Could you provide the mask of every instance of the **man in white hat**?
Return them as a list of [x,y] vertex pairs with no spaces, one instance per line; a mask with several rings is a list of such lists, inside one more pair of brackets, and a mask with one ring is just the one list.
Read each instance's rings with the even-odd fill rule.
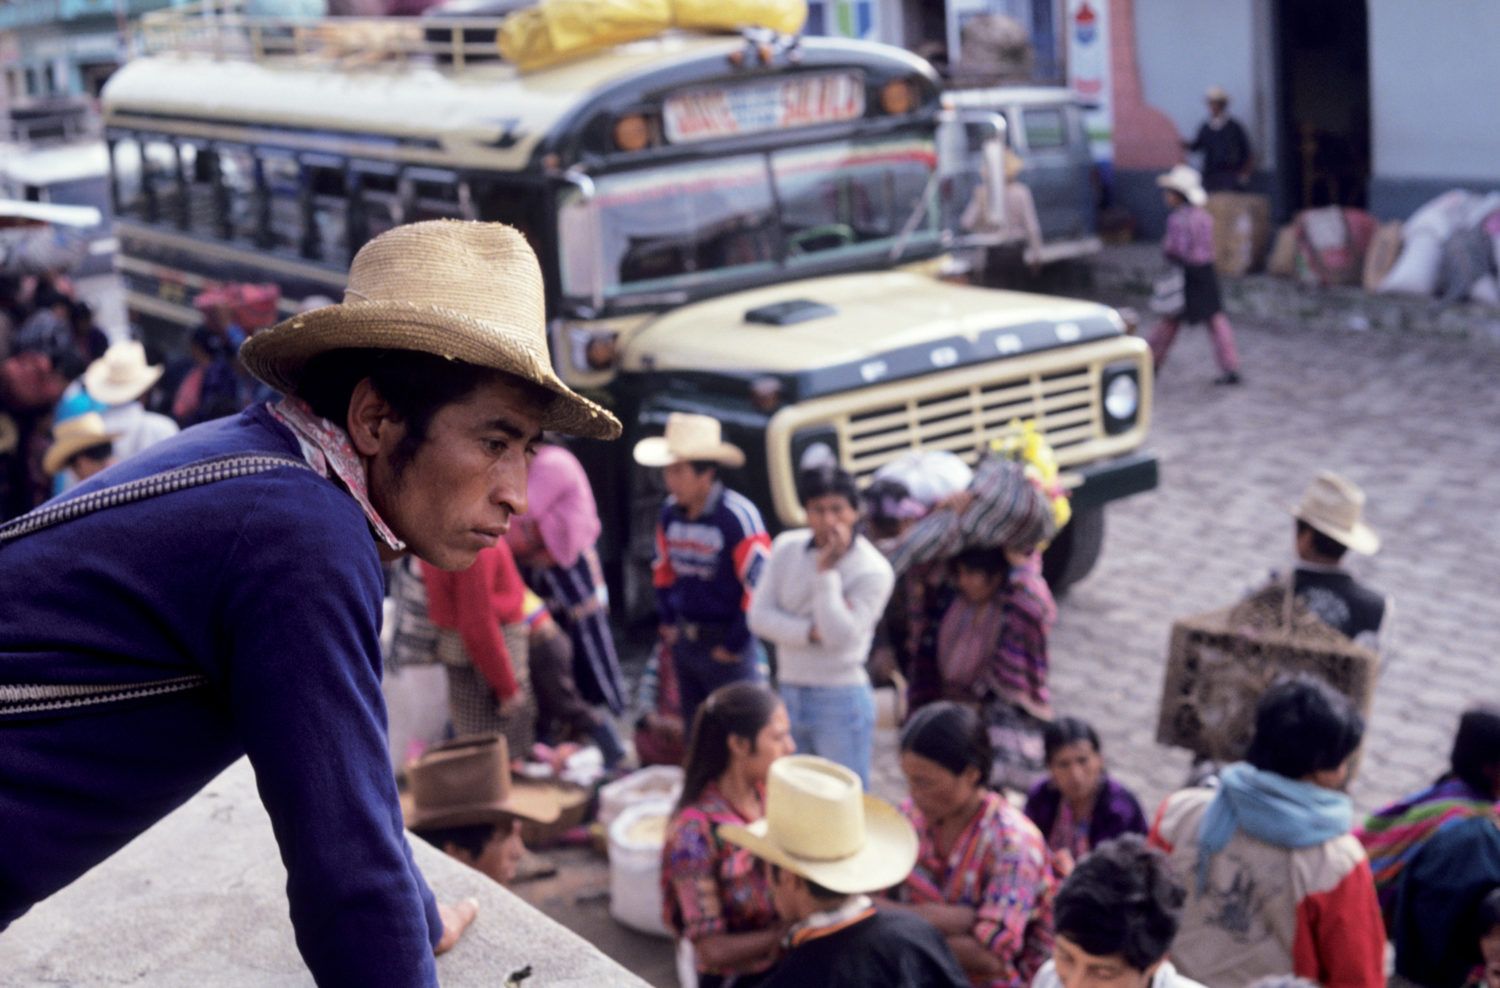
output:
[[857,774],[817,756],[792,755],[775,760],[768,774],[765,817],[747,826],[724,824],[718,830],[723,840],[749,850],[766,863],[778,916],[791,925],[785,940],[786,955],[762,984],[764,988],[887,988],[962,988],[970,983],[941,934],[931,924],[909,912],[877,911],[869,895],[902,883],[916,862],[919,844],[911,824],[889,803],[864,794]]
[[1228,114],[1229,96],[1222,87],[1215,85],[1206,90],[1205,98],[1209,114],[1191,142],[1182,142],[1184,150],[1202,154],[1201,167],[1205,189],[1209,192],[1240,190],[1247,186],[1254,167],[1254,153],[1246,130],[1242,124]]
[[290,913],[301,954],[319,983],[437,985],[434,951],[448,948],[473,918],[475,905],[439,908],[410,855],[388,758],[378,630],[384,590],[381,565],[409,552],[440,568],[460,570],[503,537],[512,516],[525,511],[528,463],[543,429],[607,439],[621,432],[613,416],[563,386],[547,358],[543,285],[537,260],[519,232],[498,224],[434,221],[397,227],[363,246],[353,262],[343,303],[298,315],[248,340],[240,354],[247,369],[288,397],[192,428],[79,485],[72,493],[0,530],[0,928],[122,847],[240,757],[248,755],[287,870]]
[[1390,598],[1357,581],[1341,564],[1348,549],[1364,555],[1373,555],[1380,547],[1379,535],[1362,519],[1365,496],[1360,486],[1331,471],[1321,471],[1292,510],[1296,522],[1294,543],[1297,559],[1292,585],[1297,598],[1325,623],[1352,640],[1378,650],[1380,635],[1392,610]]
[[746,617],[752,594],[769,551],[770,541],[758,509],[749,499],[725,486],[717,477],[720,467],[738,468],[744,464],[744,453],[723,439],[719,421],[703,414],[671,413],[662,436],[645,438],[635,445],[633,456],[642,467],[661,468],[669,494],[659,516],[653,572],[662,641],[669,647],[677,676],[684,727],[691,733],[694,714],[703,700],[718,687],[758,676],[759,647],[750,632]]
[[141,399],[161,378],[165,368],[148,364],[143,344],[136,341],[123,341],[110,346],[102,356],[89,365],[82,377],[82,384],[89,397],[103,407],[101,414],[109,431],[119,434],[114,445],[117,460],[124,460],[176,434],[179,426],[170,417],[146,410]]
[[53,443],[44,454],[43,467],[49,476],[55,476],[66,471],[70,476],[64,489],[89,478],[115,461],[114,443],[120,435],[109,431],[101,416],[94,411],[57,422],[53,428]]

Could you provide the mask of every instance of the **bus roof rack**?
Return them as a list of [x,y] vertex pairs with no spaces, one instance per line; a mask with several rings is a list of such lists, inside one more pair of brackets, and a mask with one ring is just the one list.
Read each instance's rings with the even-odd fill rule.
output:
[[460,71],[472,63],[494,64],[500,57],[496,39],[503,17],[390,17],[378,18],[332,17],[308,18],[247,15],[244,0],[196,0],[190,3],[149,12],[140,17],[141,48],[146,54],[199,53],[222,59],[261,61],[295,59],[331,62],[347,68],[411,60],[443,64]]

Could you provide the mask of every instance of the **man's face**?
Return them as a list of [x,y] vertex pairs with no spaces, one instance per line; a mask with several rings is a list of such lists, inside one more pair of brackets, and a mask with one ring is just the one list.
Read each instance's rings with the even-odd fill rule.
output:
[[1211,115],[1218,116],[1224,113],[1227,109],[1227,101],[1223,100],[1209,100],[1206,104]]
[[442,407],[431,419],[425,441],[397,474],[394,461],[406,426],[387,423],[378,436],[378,451],[370,458],[369,483],[371,501],[378,513],[416,556],[443,570],[461,570],[471,565],[481,549],[494,546],[506,532],[512,516],[525,512],[528,469],[541,435],[541,410],[535,396],[520,382],[492,378],[460,401]]
[[777,867],[768,862],[763,862],[770,887],[774,906],[779,918],[787,922],[796,922],[804,918],[806,911],[803,907],[800,882],[794,874],[782,868]]
[[851,531],[858,519],[858,512],[843,494],[827,494],[808,500],[804,506],[808,523],[815,544],[823,545],[835,530]]
[[680,462],[667,465],[663,470],[665,484],[670,494],[683,506],[696,509],[706,501],[716,478],[715,471],[710,470],[700,474],[687,462]]
[[1148,988],[1160,961],[1143,971],[1132,968],[1119,953],[1105,956],[1092,955],[1059,932],[1055,939],[1053,958],[1057,975],[1064,988]]

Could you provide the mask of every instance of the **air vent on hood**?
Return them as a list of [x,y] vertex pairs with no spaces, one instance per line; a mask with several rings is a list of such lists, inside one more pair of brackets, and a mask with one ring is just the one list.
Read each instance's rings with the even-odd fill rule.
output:
[[746,311],[744,317],[746,322],[777,326],[785,326],[835,315],[837,311],[833,306],[805,299],[797,299],[765,305]]

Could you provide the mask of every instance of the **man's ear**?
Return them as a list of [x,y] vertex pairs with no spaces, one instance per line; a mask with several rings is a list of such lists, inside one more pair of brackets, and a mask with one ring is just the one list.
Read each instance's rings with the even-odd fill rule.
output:
[[391,406],[378,392],[369,378],[365,378],[356,385],[351,395],[345,426],[356,450],[361,456],[374,457],[382,447],[382,431],[396,425]]

